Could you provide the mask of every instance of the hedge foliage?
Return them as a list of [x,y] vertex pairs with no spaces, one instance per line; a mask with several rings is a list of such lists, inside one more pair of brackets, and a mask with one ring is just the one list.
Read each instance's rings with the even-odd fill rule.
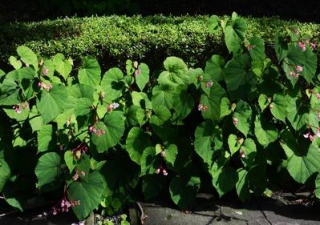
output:
[[[108,67],[123,62],[127,59],[143,60],[151,66],[156,62],[162,62],[165,57],[172,55],[178,56],[184,59],[189,65],[198,64],[199,66],[214,53],[219,54],[225,50],[221,33],[217,33],[213,34],[209,32],[208,23],[209,16],[196,16],[167,17],[160,15],[156,15],[148,17],[136,16],[131,17],[123,16],[72,18],[57,19],[52,21],[48,20],[39,22],[26,23],[20,22],[0,25],[1,32],[0,37],[1,64],[6,64],[9,56],[15,53],[15,49],[20,45],[24,45],[30,47],[33,51],[42,56],[49,57],[59,52],[76,60],[87,55],[91,55],[97,58],[102,66]],[[289,27],[299,27],[301,32],[310,36],[313,41],[317,42],[319,38],[320,27],[318,24],[306,23],[300,23],[296,21],[285,21],[275,17],[271,18],[256,18],[248,17],[244,19],[248,25],[248,35],[254,35],[262,38],[267,44],[272,44],[275,35]]]

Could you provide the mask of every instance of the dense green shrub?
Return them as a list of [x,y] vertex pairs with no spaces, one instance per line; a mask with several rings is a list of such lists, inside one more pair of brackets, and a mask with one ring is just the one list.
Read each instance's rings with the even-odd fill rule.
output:
[[[7,62],[8,57],[13,54],[16,48],[20,45],[24,45],[29,47],[38,54],[48,57],[60,52],[66,56],[71,57],[77,62],[81,56],[91,55],[97,58],[104,69],[119,64],[129,58],[144,61],[152,68],[154,63],[163,61],[167,56],[174,55],[181,57],[190,65],[199,65],[213,54],[225,52],[225,48],[219,32],[214,34],[210,33],[207,26],[208,20],[208,16],[203,16],[193,17],[189,16],[179,17],[164,17],[158,15],[146,18],[139,16],[130,17],[120,16],[81,18],[62,19],[51,21],[45,21],[33,23],[17,23],[1,25],[0,41],[1,57],[2,62]],[[302,33],[309,35],[318,41],[319,32],[319,26],[314,24],[301,23],[292,21],[284,21],[277,18],[245,18],[247,24],[248,22],[248,36],[258,36],[265,40],[266,44],[272,45],[275,35],[289,27],[294,25],[300,27]]]

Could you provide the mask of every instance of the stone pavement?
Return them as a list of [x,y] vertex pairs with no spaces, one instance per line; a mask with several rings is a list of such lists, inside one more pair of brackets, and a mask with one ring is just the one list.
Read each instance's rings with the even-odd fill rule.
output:
[[[139,225],[142,218],[145,225],[208,225],[212,224],[217,225],[320,225],[320,204],[318,203],[308,207],[297,200],[293,205],[293,201],[287,202],[282,199],[264,199],[254,200],[248,203],[243,204],[236,200],[231,198],[227,199],[212,199],[198,198],[189,212],[183,211],[176,209],[171,205],[163,204],[159,202],[151,203],[138,203],[133,207],[129,209],[129,215],[132,225]],[[31,214],[27,215],[20,215],[14,214],[11,216],[0,217],[0,225],[64,225],[79,224],[71,215],[49,216],[44,216],[40,217]],[[92,222],[86,222],[81,224],[92,225]]]

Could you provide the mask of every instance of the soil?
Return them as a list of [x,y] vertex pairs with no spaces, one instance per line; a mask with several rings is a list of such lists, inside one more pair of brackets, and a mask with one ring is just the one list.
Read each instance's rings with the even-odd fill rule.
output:
[[[246,16],[250,15],[255,17],[272,16],[278,16],[283,19],[291,19],[298,20],[302,22],[311,22],[320,23],[320,1],[310,0],[299,1],[297,0],[229,0],[163,0],[136,0],[140,6],[140,14],[145,16],[148,15],[158,14],[171,15],[202,15],[229,15],[234,11],[242,16]],[[2,0],[0,4],[0,22],[27,21],[34,21],[46,19],[46,15],[41,12],[41,0]]]

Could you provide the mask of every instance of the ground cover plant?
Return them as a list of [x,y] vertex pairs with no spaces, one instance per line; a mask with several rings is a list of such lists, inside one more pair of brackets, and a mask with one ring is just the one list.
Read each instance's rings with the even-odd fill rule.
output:
[[49,58],[42,58],[25,46],[17,47],[17,55],[9,58],[13,70],[0,73],[0,112],[1,116],[0,135],[0,200],[15,208],[22,210],[36,202],[50,206],[53,214],[65,212],[72,209],[79,220],[86,218],[93,210],[100,209],[106,214],[112,215],[125,207],[128,202],[137,200],[137,193],[142,193],[142,198],[146,201],[167,192],[172,201],[181,209],[188,209],[197,194],[204,186],[221,197],[234,190],[243,202],[255,195],[266,195],[278,187],[283,187],[283,182],[309,188],[315,197],[320,198],[320,130],[319,126],[320,112],[320,93],[316,44],[299,32],[299,27],[288,27],[275,40],[273,57],[267,57],[263,38],[247,35],[247,23],[234,12],[231,17],[220,18],[216,16],[210,17],[209,29],[213,32],[219,32],[228,52],[224,55],[216,54],[206,61],[204,68],[191,68],[180,58],[173,56],[166,58],[160,73],[153,73],[145,63],[127,59],[123,70],[113,67],[103,73],[96,58],[85,56],[79,68],[74,68],[72,59],[59,53]]

